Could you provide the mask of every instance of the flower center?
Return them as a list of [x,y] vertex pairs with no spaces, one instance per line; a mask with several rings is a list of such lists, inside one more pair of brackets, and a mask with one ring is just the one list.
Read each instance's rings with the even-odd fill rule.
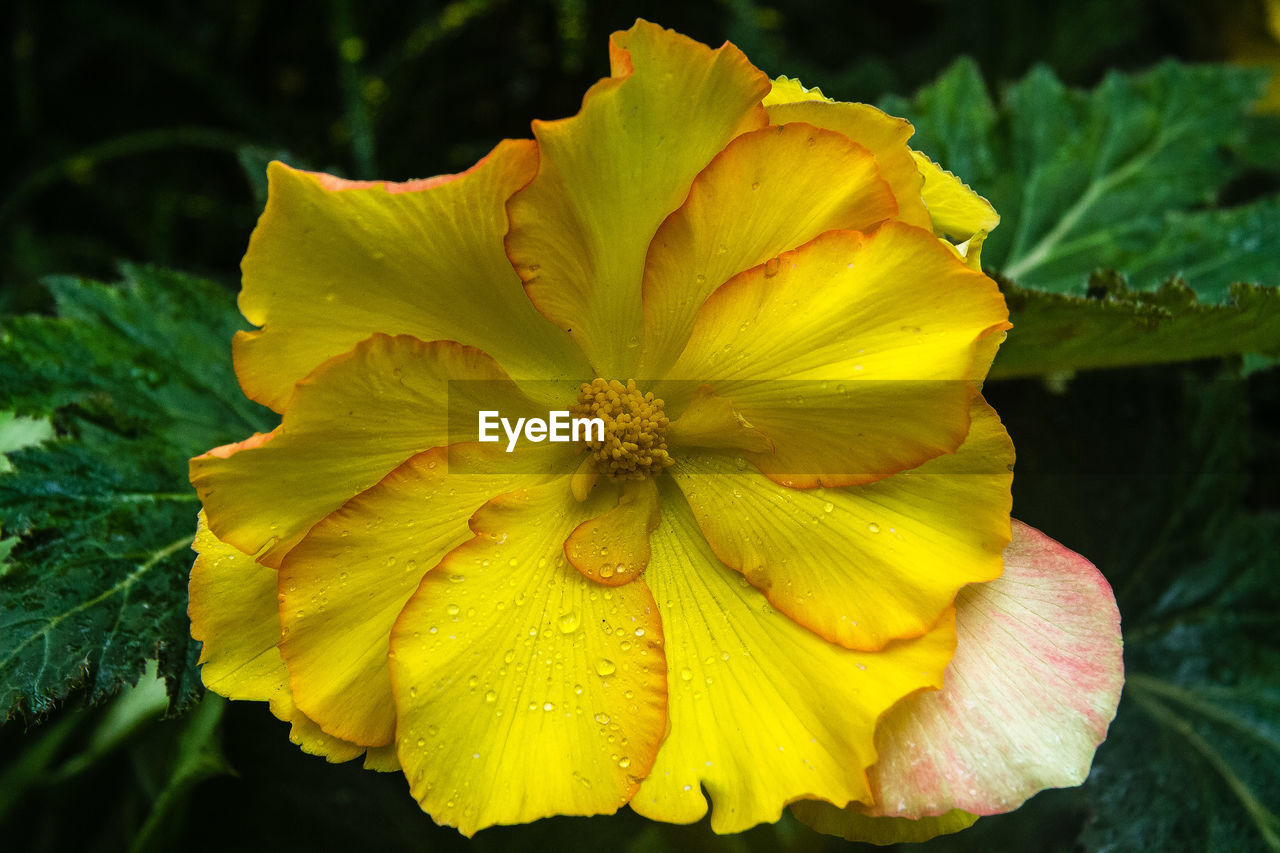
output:
[[597,472],[616,482],[642,479],[659,473],[674,462],[667,452],[664,434],[670,422],[664,412],[664,402],[652,394],[639,392],[633,379],[624,384],[618,381],[598,378],[581,385],[577,402],[570,410],[575,417],[600,418],[605,424],[603,440],[584,441]]

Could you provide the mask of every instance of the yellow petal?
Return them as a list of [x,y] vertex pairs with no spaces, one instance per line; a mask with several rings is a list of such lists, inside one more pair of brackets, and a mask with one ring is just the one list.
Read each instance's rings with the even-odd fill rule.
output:
[[[295,703],[329,734],[356,743],[374,746],[392,744],[395,732],[395,717],[387,659],[389,638],[394,621],[423,578],[452,549],[473,537],[467,521],[489,498],[518,487],[532,485],[554,475],[522,472],[564,470],[571,464],[572,452],[563,446],[541,445],[540,452],[508,455],[494,444],[436,448],[407,461],[382,481],[316,525],[286,557],[279,571],[280,620],[285,634],[279,650],[288,667]],[[547,460],[548,450],[561,456],[559,467]]]
[[[774,442],[775,452],[750,457],[764,472],[782,484],[799,487],[851,485],[874,481],[956,449],[967,434],[976,340],[995,326],[1007,326],[1007,309],[994,281],[969,269],[931,233],[891,221],[873,233],[829,232],[795,251],[739,275],[715,292],[700,308],[690,341],[670,377],[708,384],[751,424]],[[667,383],[655,389],[671,405],[680,388]]]
[[816,87],[809,88],[802,85],[799,80],[782,76],[772,80],[771,90],[762,102],[765,107],[788,103],[804,101],[818,101],[830,103],[834,100],[823,94],[820,88]]
[[590,582],[566,563],[562,543],[577,524],[602,512],[607,504],[599,492],[583,503],[572,497],[566,477],[548,486],[509,493],[486,504],[472,522],[477,537],[449,554],[439,567],[427,575],[396,623],[391,642],[391,669],[398,713],[397,749],[414,797],[437,822],[458,827],[466,836],[489,825],[525,822],[553,814],[584,815],[614,812],[629,800],[639,780],[648,772],[665,728],[666,675],[660,624],[650,592],[642,579],[612,589]]
[[659,522],[658,492],[653,478],[626,482],[617,505],[601,516],[585,521],[576,528],[564,543],[564,551],[571,564],[589,579],[610,586],[622,585],[638,577],[648,563],[650,556],[649,536]]
[[202,681],[207,688],[229,699],[269,701],[285,681],[286,675],[277,647],[280,639],[280,621],[275,597],[276,572],[255,563],[252,558],[220,540],[208,529],[203,511],[193,546],[198,555],[190,575],[188,613],[192,623],[192,638],[203,643],[199,660]]
[[277,162],[269,166],[269,200],[244,257],[240,311],[262,329],[237,335],[235,349],[236,372],[248,396],[282,412],[296,383],[329,358],[347,351],[374,333],[409,334],[424,340],[448,339],[484,349],[517,378],[578,378],[590,371],[581,354],[565,334],[534,311],[504,254],[501,240],[507,228],[504,201],[531,178],[538,162],[534,144],[526,141],[504,141],[473,169],[460,175],[405,184],[346,182],[328,176],[294,170]]
[[[287,671],[277,648],[281,632],[276,594],[277,572],[258,564],[238,549],[217,539],[207,528],[202,512],[193,546],[198,555],[190,576],[188,612],[192,622],[191,636],[202,643],[200,662],[202,681],[208,689],[230,699],[268,702],[274,716],[291,724],[290,740],[310,754],[319,755],[332,762],[345,762],[365,753],[365,748],[324,734],[315,723],[295,708],[289,688]],[[366,765],[386,766],[386,756],[371,749],[366,757]]]
[[924,179],[922,195],[931,217],[933,230],[940,235],[947,236],[958,244],[968,240],[980,231],[989,233],[999,224],[1000,218],[990,203],[953,174],[945,170],[921,153],[913,150],[912,154]]
[[1001,553],[1009,541],[1013,447],[995,412],[980,398],[974,402],[972,431],[958,451],[875,483],[849,488],[802,491],[781,487],[748,466],[743,470],[729,457],[709,454],[679,455],[670,472],[680,486],[714,553],[724,564],[739,571],[778,609],[828,640],[850,648],[874,650],[897,638],[918,636],[930,630],[964,585],[998,578],[1002,565]]
[[415,454],[450,442],[448,404],[463,408],[468,391],[485,394],[488,406],[523,414],[534,411],[492,359],[480,351],[448,341],[425,343],[410,337],[374,335],[344,356],[333,359],[300,384],[281,424],[268,441],[260,440],[215,450],[190,460],[191,480],[201,498],[215,535],[274,567],[314,524]]
[[956,809],[939,816],[916,820],[893,817],[875,817],[840,808],[825,802],[807,800],[793,804],[790,809],[797,819],[821,833],[842,837],[847,840],[882,845],[923,842],[938,836],[958,832],[971,826],[977,821],[978,816]]
[[612,77],[600,81],[588,91],[578,115],[558,121],[533,123],[541,159],[536,179],[508,203],[511,226],[506,242],[509,255],[539,310],[581,343],[598,377],[631,377],[641,331],[641,279],[646,251],[660,223],[684,201],[694,176],[737,134],[766,124],[760,102],[770,82],[731,44],[714,51],[681,35],[640,20],[630,30],[614,34],[611,41]]
[[661,225],[649,249],[643,278],[644,354],[639,376],[665,376],[687,339],[699,306],[712,291],[736,274],[805,243],[832,229],[867,231],[896,214],[897,206],[888,185],[880,178],[873,154],[839,134],[799,122],[743,134],[730,143],[695,179],[685,203]]
[[1009,324],[1000,324],[987,330],[979,337],[975,349],[974,367],[971,373],[972,380],[980,392],[987,375],[1000,347],[1007,338]]
[[895,701],[919,689],[940,687],[942,673],[954,647],[954,625],[949,617],[923,638],[900,642],[879,653],[853,652],[827,642],[770,607],[762,595],[716,559],[703,540],[695,520],[675,488],[664,488],[662,522],[653,537],[653,555],[645,577],[663,618],[668,666],[670,731],[653,768],[630,805],[644,817],[683,823],[699,820],[708,808],[700,787],[705,786],[715,806],[710,823],[715,832],[733,832],[778,819],[784,805],[806,795],[841,803],[871,799],[864,770],[876,760],[872,740],[877,720]]
[[714,394],[710,387],[703,385],[695,390],[693,399],[676,420],[667,429],[667,439],[670,446],[690,447],[772,453],[775,447],[769,438],[749,424],[733,407],[731,402]]
[[929,213],[921,198],[922,178],[907,143],[914,132],[912,125],[904,119],[892,117],[872,106],[860,103],[834,102],[810,97],[797,102],[777,103],[767,106],[770,124],[779,125],[798,121],[841,133],[854,142],[866,148],[875,155],[882,178],[888,182],[898,205],[898,217],[902,222],[928,229],[931,225]]

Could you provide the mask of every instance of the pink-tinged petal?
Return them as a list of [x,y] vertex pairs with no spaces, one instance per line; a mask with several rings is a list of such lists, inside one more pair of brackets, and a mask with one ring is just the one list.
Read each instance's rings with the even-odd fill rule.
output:
[[1095,752],[1115,714],[1123,683],[1122,645],[1119,614],[1109,584],[1089,561],[1034,529],[1015,520],[1012,541],[1005,553],[1005,572],[998,580],[965,588],[957,599],[958,646],[941,691],[909,697],[886,715],[877,732],[876,743],[880,758],[870,775],[877,805],[863,814],[917,818],[940,816],[956,808],[982,816],[1011,811],[1041,789],[1076,786],[1086,779]]

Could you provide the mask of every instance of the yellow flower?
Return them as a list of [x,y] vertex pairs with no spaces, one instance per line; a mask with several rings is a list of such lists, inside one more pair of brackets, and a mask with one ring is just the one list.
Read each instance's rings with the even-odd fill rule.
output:
[[[625,805],[659,821],[694,822],[714,803],[713,829],[734,832],[775,818],[800,798],[908,818],[1006,807],[1085,768],[1111,717],[1076,713],[1081,675],[1054,694],[1056,737],[1074,724],[1084,732],[1068,758],[1051,752],[1052,773],[1002,775],[963,801],[935,790],[912,802],[873,771],[883,732],[918,724],[999,748],[1000,740],[917,703],[915,693],[943,688],[965,585],[998,579],[1010,533],[1011,441],[978,389],[1008,324],[1004,299],[976,263],[983,236],[999,221],[986,201],[905,144],[913,128],[866,105],[833,102],[784,78],[771,82],[730,44],[715,50],[641,21],[610,41],[613,76],[593,85],[576,117],[534,124],[535,141],[505,141],[467,173],[400,184],[353,182],[271,164],[269,200],[244,260],[240,309],[259,329],[236,336],[235,363],[245,393],[283,414],[278,429],[192,459],[191,476],[205,506],[189,604],[207,687],[232,698],[268,701],[305,751],[403,773],[424,811],[464,832],[556,814],[608,814]],[[605,434],[576,442],[481,443],[473,427],[481,410],[516,419],[559,410],[602,421]],[[1079,668],[1099,677],[1082,695],[1102,709],[1119,683],[1111,622],[1086,636],[1107,650]],[[970,628],[1005,607],[970,594]],[[1027,663],[1010,660],[998,677],[1041,678]],[[990,682],[979,652],[966,670],[981,686]]]

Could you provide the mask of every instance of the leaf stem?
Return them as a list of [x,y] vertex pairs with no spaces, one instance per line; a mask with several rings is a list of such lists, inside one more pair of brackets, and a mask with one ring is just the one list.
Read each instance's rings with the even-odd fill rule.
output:
[[1184,738],[1222,778],[1238,799],[1256,826],[1268,848],[1274,851],[1280,851],[1280,818],[1259,802],[1247,785],[1217,750],[1197,732],[1190,722],[1141,689],[1131,694],[1140,707],[1151,717]]

